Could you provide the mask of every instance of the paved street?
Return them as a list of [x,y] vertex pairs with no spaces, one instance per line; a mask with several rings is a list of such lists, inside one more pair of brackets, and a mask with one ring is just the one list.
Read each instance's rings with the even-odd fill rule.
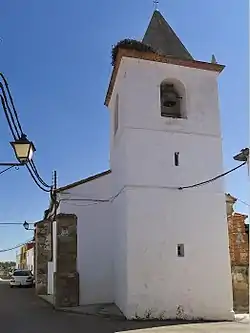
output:
[[[54,311],[49,305],[35,296],[33,289],[10,289],[6,283],[0,282],[0,312],[1,332],[16,333],[42,333],[46,332],[61,333],[111,333],[120,332],[128,330],[135,330],[141,328],[152,327],[154,323],[144,323],[114,321],[94,316],[85,316]],[[168,326],[141,330],[140,333],[174,333],[183,332],[210,333],[231,333],[249,332],[249,325],[242,323],[205,324],[191,325],[175,325],[168,323]]]

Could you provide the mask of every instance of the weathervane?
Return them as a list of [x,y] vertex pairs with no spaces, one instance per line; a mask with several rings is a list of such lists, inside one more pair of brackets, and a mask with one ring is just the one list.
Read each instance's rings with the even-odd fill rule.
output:
[[153,0],[153,2],[155,10],[158,10],[159,1],[157,0]]

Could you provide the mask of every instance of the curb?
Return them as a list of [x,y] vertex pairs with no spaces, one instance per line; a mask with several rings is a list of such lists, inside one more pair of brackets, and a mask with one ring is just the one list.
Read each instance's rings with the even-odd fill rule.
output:
[[84,312],[77,311],[72,309],[58,308],[54,307],[55,310],[59,312],[63,312],[68,313],[85,316],[93,316],[97,317],[102,318],[119,321],[123,321],[126,320],[125,317],[123,317],[116,315],[100,313],[96,313]]
[[97,313],[83,312],[68,308],[65,308],[57,307],[45,298],[42,296],[46,296],[44,295],[37,295],[39,298],[40,299],[52,307],[55,311],[60,312],[69,313],[77,315],[88,316],[93,316],[108,319],[114,320],[121,321],[125,320],[125,317],[123,317],[116,315],[107,314],[101,313]]
[[54,309],[56,310],[56,308],[55,308],[54,304],[53,304],[45,298],[42,296],[46,296],[44,295],[37,295],[37,297],[49,305]]

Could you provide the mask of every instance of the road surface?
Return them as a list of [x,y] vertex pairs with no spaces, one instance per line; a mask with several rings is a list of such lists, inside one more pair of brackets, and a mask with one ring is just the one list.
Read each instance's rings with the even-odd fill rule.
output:
[[[135,333],[135,329],[150,327],[156,324],[150,323],[139,323],[122,321],[118,321],[92,316],[88,316],[72,314],[61,312],[57,312],[49,305],[35,295],[34,289],[18,288],[10,289],[7,283],[0,281],[0,314],[1,332],[12,333],[43,333],[47,332],[60,333],[109,333],[122,332],[130,330],[130,333]],[[193,333],[234,333],[249,332],[250,328],[248,324],[240,323],[205,324],[191,325],[175,325],[168,323],[168,326],[156,328],[150,328],[145,330],[141,330],[140,333]]]

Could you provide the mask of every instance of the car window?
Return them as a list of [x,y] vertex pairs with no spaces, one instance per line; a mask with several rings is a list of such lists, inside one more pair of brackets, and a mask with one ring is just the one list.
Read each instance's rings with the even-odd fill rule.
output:
[[15,271],[13,274],[13,276],[29,276],[32,274],[28,271]]

